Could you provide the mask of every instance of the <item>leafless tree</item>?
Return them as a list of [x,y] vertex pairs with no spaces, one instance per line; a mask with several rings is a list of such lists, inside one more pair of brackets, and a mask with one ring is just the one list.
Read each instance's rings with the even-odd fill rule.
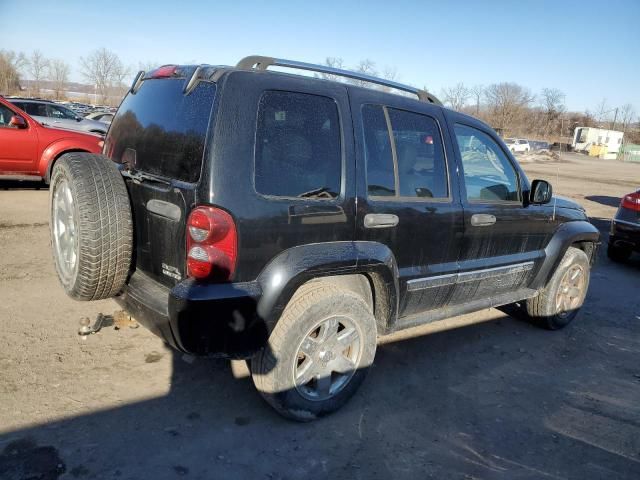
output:
[[532,103],[535,98],[528,89],[515,83],[506,83],[502,83],[489,85],[485,90],[484,95],[490,112],[491,122],[495,127],[503,129],[507,131],[513,127],[514,120]]
[[562,124],[561,117],[565,110],[564,101],[565,96],[563,92],[558,89],[552,88],[543,88],[540,95],[540,100],[539,102],[544,112],[544,125],[543,130],[545,135],[547,135],[552,131],[558,131],[558,128],[562,130]]
[[146,61],[144,62],[138,62],[137,71],[151,72],[152,71],[158,67],[161,66],[161,63],[156,61]]
[[471,94],[468,88],[466,88],[462,82],[458,83],[455,86],[443,89],[442,94],[442,98],[445,104],[448,104],[452,109],[460,112],[465,105]]
[[33,91],[36,95],[40,95],[41,81],[45,79],[49,64],[49,60],[44,56],[40,50],[34,50],[27,60],[27,71],[34,83]]
[[629,128],[633,122],[634,116],[635,118],[636,113],[632,104],[627,103],[620,108],[620,113],[619,113],[621,121],[622,131],[626,133]]
[[603,98],[596,108],[596,114],[595,114],[597,122],[602,122],[605,118],[605,117],[609,112],[609,107],[607,103],[606,98]]
[[24,54],[6,50],[0,50],[0,93],[9,94],[20,89],[20,72],[27,62]]
[[[332,68],[340,69],[344,69],[344,63],[342,58],[336,57],[326,57],[324,64],[324,66]],[[343,81],[343,77],[331,74],[325,73],[320,73],[315,76],[326,80],[335,81]]]
[[97,91],[101,98],[101,103],[106,103],[108,99],[109,93],[112,88],[121,86],[123,79],[129,74],[129,70],[124,66],[118,56],[105,48],[101,48],[94,51],[86,57],[81,57],[80,60],[81,73],[85,78],[96,86]]
[[56,99],[60,99],[62,95],[61,95],[65,90],[66,84],[68,80],[70,69],[69,65],[61,59],[53,59],[50,63],[48,71],[48,78],[52,81],[52,85]]
[[[354,70],[359,73],[372,76],[376,76],[378,74],[376,69],[375,62],[369,59],[363,59],[355,66]],[[362,80],[361,80],[353,79],[352,83],[359,86],[366,86],[370,83]]]
[[475,115],[479,117],[480,111],[480,106],[482,97],[484,93],[484,85],[475,85],[469,89],[470,94],[475,101]]

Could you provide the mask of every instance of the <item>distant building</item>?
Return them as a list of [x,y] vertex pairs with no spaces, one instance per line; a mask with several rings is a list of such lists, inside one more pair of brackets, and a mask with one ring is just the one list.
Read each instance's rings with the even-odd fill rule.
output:
[[615,159],[621,147],[624,133],[619,131],[608,129],[589,127],[577,127],[574,132],[572,146],[575,151],[579,151],[589,153],[594,151],[594,147],[600,147],[599,151],[602,152],[598,156],[608,159]]

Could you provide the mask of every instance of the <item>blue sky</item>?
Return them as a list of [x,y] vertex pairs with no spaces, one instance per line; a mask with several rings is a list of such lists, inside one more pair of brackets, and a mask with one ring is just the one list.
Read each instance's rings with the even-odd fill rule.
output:
[[72,66],[72,80],[82,80],[78,67],[78,58],[101,46],[116,52],[126,64],[136,68],[138,62],[235,64],[244,55],[260,54],[320,63],[326,57],[342,57],[348,67],[367,57],[374,60],[378,68],[396,67],[400,81],[427,87],[437,95],[443,87],[462,82],[468,85],[513,81],[528,87],[536,94],[544,87],[558,88],[565,92],[567,106],[574,110],[595,109],[604,97],[611,108],[630,102],[640,114],[640,1],[486,1],[420,2],[416,1],[354,2],[344,1],[199,2],[112,0],[104,2],[66,0],[21,2],[13,0],[0,0],[0,16],[3,33],[0,48],[28,52],[38,48],[48,57],[65,58]]

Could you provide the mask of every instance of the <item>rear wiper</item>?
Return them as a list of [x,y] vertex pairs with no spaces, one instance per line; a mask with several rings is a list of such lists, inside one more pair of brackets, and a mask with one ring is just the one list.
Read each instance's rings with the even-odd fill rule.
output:
[[123,176],[130,178],[135,182],[141,183],[144,181],[148,181],[165,184],[166,185],[171,185],[171,182],[157,176],[145,172],[130,170],[122,170],[121,172]]

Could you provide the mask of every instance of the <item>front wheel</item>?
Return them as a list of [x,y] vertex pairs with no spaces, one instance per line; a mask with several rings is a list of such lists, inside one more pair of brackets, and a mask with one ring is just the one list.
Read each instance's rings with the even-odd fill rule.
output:
[[302,287],[290,301],[270,337],[267,346],[251,360],[251,368],[254,384],[266,401],[285,417],[299,421],[310,421],[337,410],[346,403],[362,383],[374,359],[376,347],[376,322],[368,304],[357,294],[336,287],[327,282],[314,282]]
[[538,296],[525,301],[528,315],[537,323],[543,327],[552,330],[560,329],[566,326],[575,318],[585,299],[589,284],[590,274],[590,264],[589,259],[585,252],[575,247],[570,247],[545,288],[539,292]]

